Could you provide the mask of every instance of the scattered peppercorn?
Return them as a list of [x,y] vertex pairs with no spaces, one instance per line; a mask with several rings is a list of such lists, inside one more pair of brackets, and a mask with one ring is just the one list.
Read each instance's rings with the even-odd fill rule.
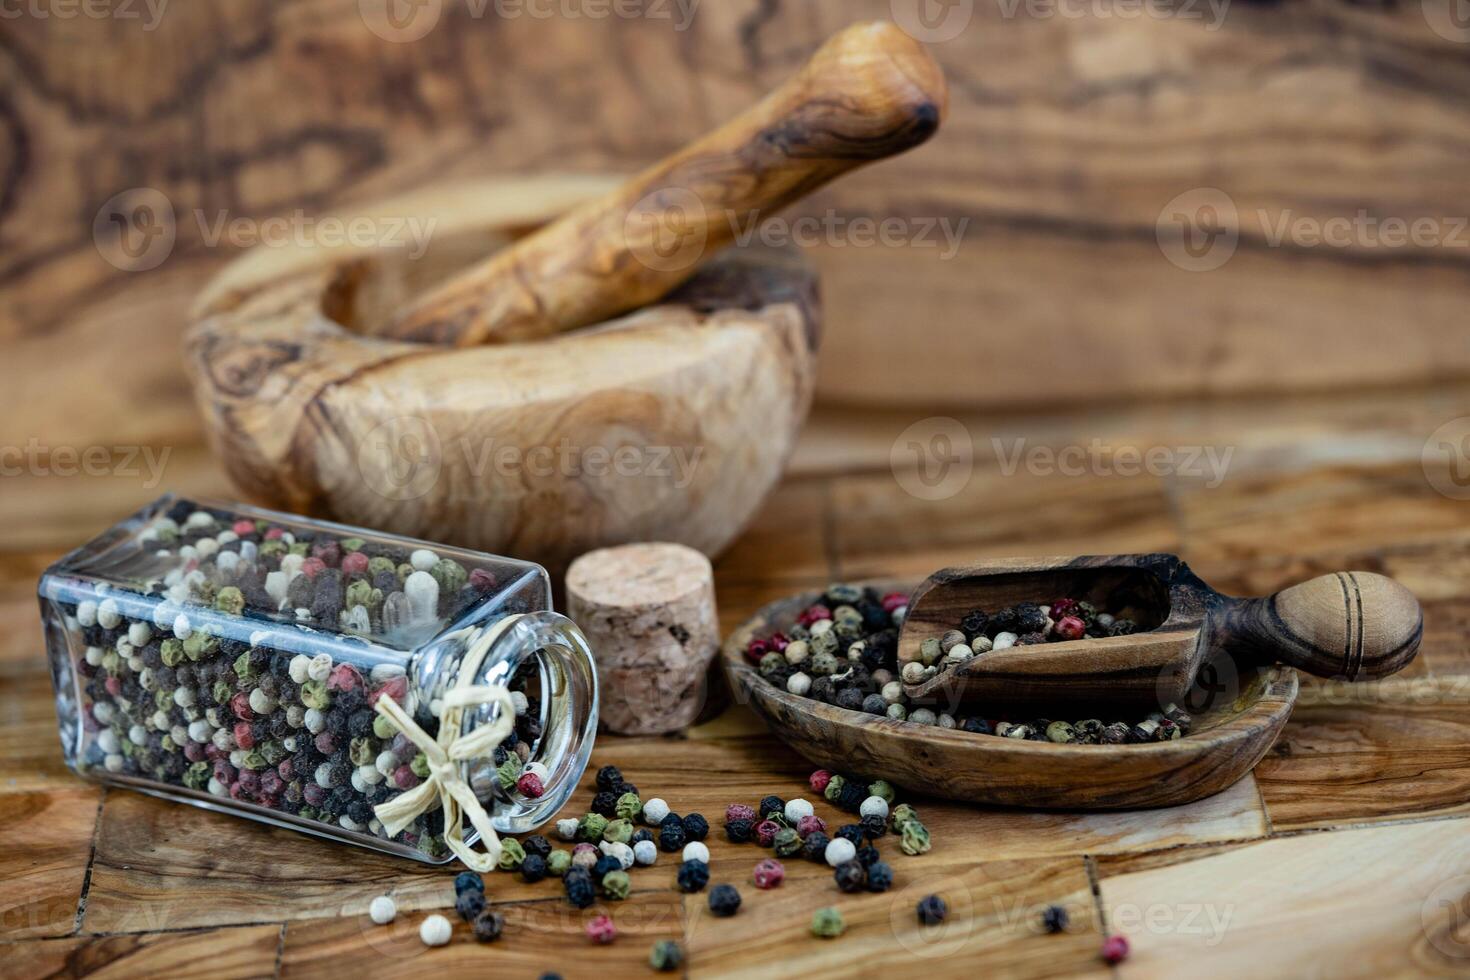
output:
[[622,900],[627,898],[631,888],[631,880],[625,871],[618,869],[609,872],[602,877],[601,884],[603,893],[609,900]]
[[768,847],[773,846],[776,836],[782,828],[780,824],[773,820],[767,819],[757,825],[754,830],[757,842],[761,847]]
[[877,892],[885,892],[892,886],[893,874],[891,867],[883,861],[876,861],[867,866],[867,886],[870,891]]
[[521,863],[520,870],[525,881],[529,883],[534,883],[541,880],[548,874],[548,863],[547,859],[538,854],[528,854]]
[[812,790],[817,793],[823,793],[833,774],[825,769],[817,769],[809,776],[809,784]]
[[769,795],[761,799],[758,809],[761,820],[767,820],[779,815],[784,818],[785,802],[782,798],[774,795]]
[[612,765],[607,765],[598,769],[595,778],[596,785],[600,791],[611,791],[619,787],[623,782],[623,775],[617,767]]
[[665,939],[655,942],[650,953],[649,962],[652,969],[659,972],[671,972],[678,969],[683,961],[683,951],[677,942]]
[[755,865],[753,876],[756,887],[763,889],[768,889],[776,887],[781,884],[784,879],[784,867],[780,861],[768,858],[762,860]]
[[920,900],[916,909],[918,921],[925,925],[933,925],[941,923],[947,917],[948,909],[944,900],[937,895],[931,894]]
[[527,837],[520,842],[525,855],[536,855],[546,859],[552,851],[552,844],[542,835],[537,834]]
[[861,818],[861,825],[867,838],[875,840],[885,835],[887,830],[887,819],[872,815]]
[[585,908],[594,903],[596,895],[591,874],[585,869],[573,868],[564,875],[564,885],[568,899],[572,905],[578,908]]
[[733,843],[748,843],[752,837],[754,828],[750,820],[740,819],[727,822],[725,828],[727,838]]
[[753,823],[757,821],[757,814],[754,808],[744,804],[731,804],[726,808],[725,817],[726,823],[737,821],[748,821]]
[[741,897],[738,891],[732,884],[720,884],[713,887],[710,891],[708,901],[710,911],[715,915],[721,917],[729,917],[735,915],[741,904]]
[[1124,936],[1115,934],[1107,937],[1104,942],[1101,951],[1102,958],[1108,965],[1115,965],[1122,962],[1128,957],[1130,950],[1128,941]]
[[681,863],[676,878],[679,889],[684,892],[689,893],[700,891],[705,887],[709,879],[709,868],[705,862],[697,860],[691,860]]
[[504,927],[504,916],[497,912],[486,910],[474,919],[472,926],[473,932],[477,940],[481,942],[491,942],[500,938]]
[[599,944],[610,944],[617,938],[617,930],[615,924],[609,915],[598,915],[589,920],[586,927],[586,932],[590,940]]
[[820,862],[825,860],[825,853],[830,841],[827,835],[822,832],[813,832],[804,840],[802,852],[804,857],[813,861]]
[[610,820],[617,816],[617,809],[618,795],[610,791],[602,791],[595,795],[591,805],[592,812],[600,815]]
[[858,860],[851,860],[838,865],[834,870],[834,878],[839,889],[847,893],[853,893],[861,891],[866,887],[867,879],[866,870]]
[[1069,923],[1069,916],[1063,907],[1055,905],[1050,905],[1043,910],[1041,918],[1041,925],[1044,932],[1051,934],[1059,933],[1066,929]]
[[486,908],[486,898],[482,892],[472,889],[468,889],[457,897],[456,904],[456,911],[463,920],[470,921],[474,919]]
[[820,938],[833,938],[841,935],[845,929],[845,923],[839,910],[833,907],[826,907],[817,910],[813,915],[811,926],[811,933]]
[[667,822],[660,828],[658,841],[660,849],[670,853],[681,850],[686,842],[686,834],[681,822]]
[[704,841],[708,834],[710,828],[705,818],[700,813],[692,813],[685,816],[682,822],[684,831],[689,841]]
[[461,894],[467,890],[475,890],[484,893],[484,880],[478,873],[471,871],[462,871],[455,877],[455,886],[456,894]]

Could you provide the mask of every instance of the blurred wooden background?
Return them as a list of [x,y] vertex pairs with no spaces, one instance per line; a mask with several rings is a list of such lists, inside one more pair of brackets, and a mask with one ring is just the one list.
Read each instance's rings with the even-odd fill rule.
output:
[[[932,46],[952,84],[951,116],[937,139],[912,154],[844,179],[803,206],[806,215],[905,219],[912,235],[938,219],[966,223],[961,247],[857,246],[843,236],[810,249],[822,267],[828,317],[819,398],[830,408],[1042,408],[1155,397],[1415,385],[1470,375],[1462,312],[1470,291],[1470,231],[1434,247],[1271,247],[1268,226],[1284,215],[1315,220],[1356,214],[1451,223],[1470,203],[1470,31],[1450,32],[1435,3],[1187,2],[1170,15],[1124,16],[1105,0],[1065,0],[1068,17],[1032,0],[957,0],[929,11],[969,13],[963,31]],[[438,15],[420,40],[384,41],[378,0],[130,0],[112,17],[61,16],[63,0],[29,0],[29,16],[0,18],[0,437],[0,447],[154,446],[172,449],[170,485],[197,484],[180,465],[209,473],[177,353],[188,304],[205,280],[239,250],[207,234],[220,219],[253,221],[298,210],[309,219],[448,178],[504,172],[630,172],[735,113],[791,72],[823,38],[852,20],[910,12],[919,0],[647,0],[644,18],[499,15],[494,0],[426,0],[416,16]],[[1208,273],[1178,268],[1161,250],[1155,226],[1170,199],[1204,185],[1227,191],[1239,214],[1240,243],[1226,264]],[[93,221],[113,195],[139,187],[161,191],[176,212],[177,244],[157,268],[129,273],[110,264],[94,242]],[[5,514],[32,533],[33,508]]]

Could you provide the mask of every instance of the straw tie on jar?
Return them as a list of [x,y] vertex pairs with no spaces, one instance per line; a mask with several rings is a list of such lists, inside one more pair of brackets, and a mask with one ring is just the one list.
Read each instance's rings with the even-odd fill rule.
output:
[[[467,866],[480,873],[495,869],[502,847],[485,810],[462,775],[462,763],[470,759],[489,757],[512,730],[516,712],[508,689],[501,685],[475,685],[473,681],[486,654],[498,638],[522,616],[509,616],[487,629],[462,658],[454,687],[443,696],[438,739],[431,738],[389,695],[381,696],[373,707],[423,752],[429,763],[429,775],[419,786],[373,808],[389,835],[395,835],[437,804],[444,809],[445,845]],[[494,721],[459,736],[464,709],[494,703],[501,708]],[[484,852],[474,850],[463,841],[461,814],[468,817],[484,844]]]

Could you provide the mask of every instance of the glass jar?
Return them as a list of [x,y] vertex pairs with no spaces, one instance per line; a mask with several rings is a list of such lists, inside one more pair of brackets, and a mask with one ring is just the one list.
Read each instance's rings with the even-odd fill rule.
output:
[[[537,565],[236,505],[189,501],[167,495],[63,558],[41,576],[39,595],[65,759],[80,776],[436,864],[448,861],[442,812],[436,804],[405,830],[390,836],[372,809],[420,783],[430,773],[424,754],[371,706],[387,693],[430,735],[437,738],[441,696],[459,677],[461,661],[483,636],[490,645],[465,683],[508,686],[517,712],[513,731],[490,758],[467,760],[459,769],[501,833],[523,833],[549,820],[573,793],[588,760],[597,726],[597,681],[591,652],[575,623],[551,611],[549,576]],[[495,721],[499,705],[465,709],[461,732]],[[532,799],[516,787],[526,769],[542,777],[543,792]],[[465,842],[478,838],[466,822]]]

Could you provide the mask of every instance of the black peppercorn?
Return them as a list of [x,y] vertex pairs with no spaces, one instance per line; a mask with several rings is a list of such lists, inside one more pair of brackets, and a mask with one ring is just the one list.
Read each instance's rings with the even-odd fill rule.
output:
[[670,822],[663,825],[660,830],[658,843],[661,850],[670,853],[681,850],[687,842],[685,832],[681,822]]
[[670,812],[663,817],[659,823],[660,829],[672,825],[677,825],[682,829],[683,823],[683,819],[680,815]]
[[820,831],[814,831],[803,840],[802,855],[812,861],[825,862],[825,852],[830,840],[826,834]]
[[599,814],[609,819],[615,819],[616,812],[617,795],[610,791],[602,791],[595,795],[591,805],[592,812]]
[[892,886],[893,874],[891,867],[885,862],[877,861],[867,867],[867,889],[874,892],[885,892]]
[[654,840],[654,835],[648,828],[638,828],[632,835],[629,841],[629,846],[634,846],[643,841],[650,841]]
[[616,766],[608,765],[602,767],[597,771],[595,779],[598,789],[607,792],[615,791],[623,782],[623,776]]
[[967,718],[961,725],[962,730],[969,733],[988,735],[992,734],[992,730],[989,724],[985,719],[977,718]]
[[738,819],[726,822],[725,829],[727,837],[732,843],[747,843],[752,839],[753,825],[751,821]]
[[1015,627],[1012,631],[1019,634],[1038,633],[1045,633],[1047,618],[1036,603],[1023,602],[1018,604],[1014,607],[1015,619]]
[[931,894],[920,900],[916,909],[918,921],[925,925],[933,925],[943,922],[947,915],[948,910],[945,902],[939,896]]
[[864,696],[860,690],[849,687],[838,692],[835,702],[838,707],[854,711],[862,711]]
[[575,908],[586,908],[594,903],[596,896],[591,874],[584,869],[574,868],[566,872],[563,878],[564,886],[569,901]]
[[486,899],[482,892],[469,888],[458,896],[456,902],[456,910],[460,917],[466,921],[472,921],[484,911],[486,904]]
[[782,798],[774,795],[769,795],[762,798],[757,809],[762,821],[776,815],[784,816],[785,802]]
[[866,782],[854,779],[845,782],[833,804],[851,813],[859,813],[863,801],[867,798]]
[[522,848],[527,855],[537,855],[545,859],[550,855],[552,847],[549,841],[541,834],[529,836],[521,841]]
[[865,842],[866,838],[866,832],[864,828],[861,824],[850,824],[840,827],[836,832],[836,837],[845,839],[851,842],[855,848],[862,846]]
[[735,915],[741,904],[741,897],[738,891],[733,885],[725,884],[720,884],[711,889],[708,900],[710,911],[715,915],[721,917],[727,917]]
[[529,883],[534,883],[544,878],[547,873],[547,863],[546,858],[538,854],[527,854],[523,860],[520,869],[525,881]]
[[604,876],[612,871],[618,871],[622,870],[621,861],[617,858],[610,855],[603,855],[595,864],[592,872],[592,876],[596,881],[601,881]]
[[504,916],[499,913],[486,910],[473,921],[472,927],[476,939],[481,942],[489,942],[497,940],[503,931],[504,923]]
[[880,860],[880,854],[876,847],[868,845],[858,848],[855,859],[865,868],[869,867]]
[[863,890],[866,886],[866,871],[863,865],[857,860],[851,860],[838,865],[834,870],[834,877],[838,888],[845,893],[853,893]]
[[676,876],[677,884],[680,890],[687,893],[697,892],[703,889],[709,881],[709,869],[707,864],[702,861],[692,859],[681,863]]
[[631,793],[635,796],[639,794],[637,786],[627,781],[623,781],[616,787],[612,790],[619,796]]
[[875,813],[861,818],[861,825],[867,838],[872,839],[878,839],[886,834],[887,822],[885,818]]
[[682,824],[688,841],[704,841],[709,833],[709,826],[706,820],[701,814],[691,813],[683,818]]
[[989,618],[983,610],[976,609],[965,615],[960,621],[959,629],[966,634],[968,640],[973,641],[979,637],[988,635],[987,631]]
[[1053,904],[1043,910],[1041,918],[1041,924],[1044,932],[1051,934],[1059,933],[1065,930],[1070,922],[1065,908]]

